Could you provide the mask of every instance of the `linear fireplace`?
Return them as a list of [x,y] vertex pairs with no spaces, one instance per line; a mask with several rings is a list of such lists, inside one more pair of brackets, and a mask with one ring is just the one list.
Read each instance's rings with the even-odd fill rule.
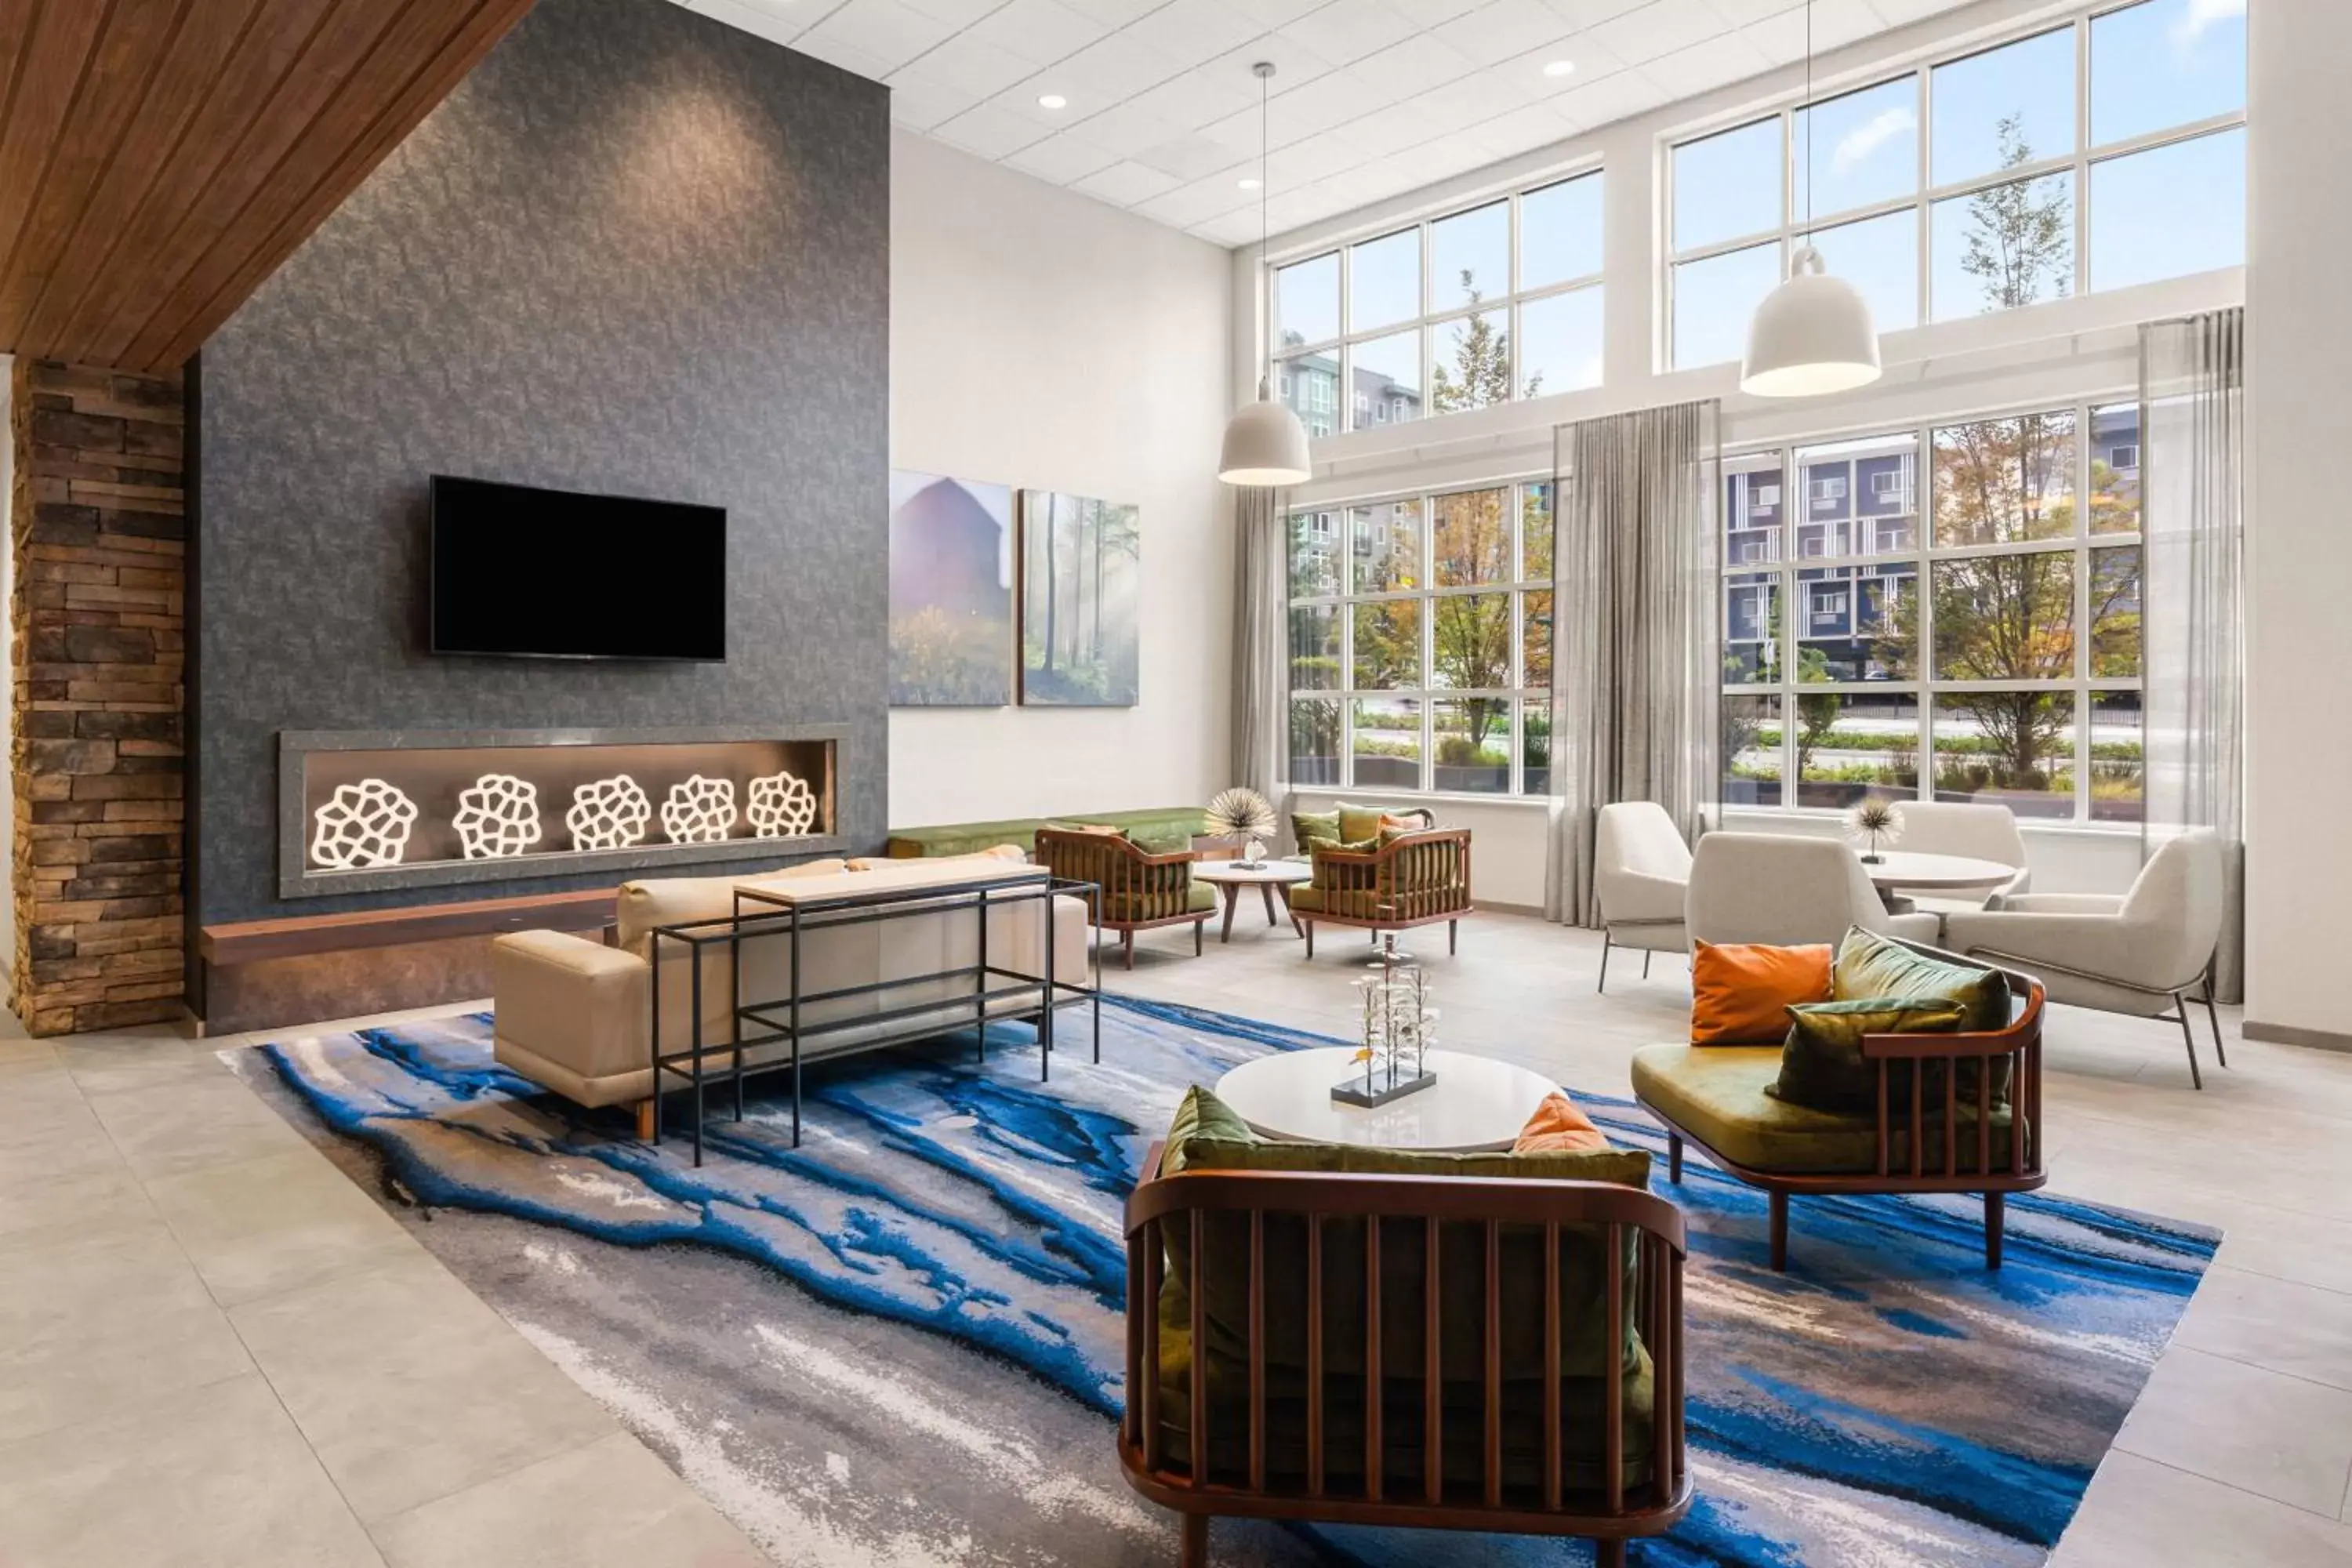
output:
[[437,731],[280,731],[278,890],[282,897],[453,884],[478,884],[516,878],[836,852],[846,845],[836,817],[835,788],[846,725]]

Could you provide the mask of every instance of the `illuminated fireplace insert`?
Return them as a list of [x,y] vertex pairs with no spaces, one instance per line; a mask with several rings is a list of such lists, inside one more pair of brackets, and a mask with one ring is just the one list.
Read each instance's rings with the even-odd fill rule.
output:
[[740,860],[777,860],[843,849],[835,798],[843,725],[754,728],[435,731],[282,731],[279,736],[279,895],[286,897]]

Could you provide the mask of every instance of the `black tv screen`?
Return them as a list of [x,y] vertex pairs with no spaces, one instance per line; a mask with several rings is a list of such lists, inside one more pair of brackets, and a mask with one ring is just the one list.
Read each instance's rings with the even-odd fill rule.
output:
[[725,657],[725,510],[709,506],[552,490],[446,476],[431,479],[431,648],[439,654],[553,658],[722,661]]

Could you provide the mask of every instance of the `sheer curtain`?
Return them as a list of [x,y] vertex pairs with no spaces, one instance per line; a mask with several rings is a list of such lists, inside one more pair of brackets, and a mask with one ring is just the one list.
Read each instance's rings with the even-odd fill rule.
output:
[[2210,827],[2221,840],[2227,869],[2225,920],[2215,965],[2215,995],[2225,1002],[2242,1000],[2243,950],[2243,310],[2235,309],[2142,325],[2141,331],[2141,420],[2144,856],[2181,828]]
[[1286,759],[1285,717],[1286,658],[1286,542],[1282,491],[1254,487],[1237,489],[1231,761],[1234,783],[1255,790],[1282,810]]
[[1548,858],[1547,916],[1586,927],[1599,923],[1591,880],[1597,808],[1613,802],[1648,798],[1664,806],[1687,837],[1696,836],[1711,806],[1719,776],[1720,601],[1717,573],[1720,406],[1711,399],[1582,421],[1555,430],[1557,646],[1551,693],[1554,760],[1559,789]]

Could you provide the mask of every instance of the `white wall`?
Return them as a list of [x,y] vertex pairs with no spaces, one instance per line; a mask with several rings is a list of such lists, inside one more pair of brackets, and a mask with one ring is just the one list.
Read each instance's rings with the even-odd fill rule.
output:
[[2352,1008],[2345,1001],[2343,938],[2352,927],[2352,816],[2346,812],[2352,749],[2344,690],[2352,658],[2352,619],[2345,614],[2341,584],[2352,572],[2352,539],[2332,460],[2352,357],[2352,299],[2344,272],[2352,249],[2352,175],[2340,154],[2352,142],[2352,94],[2346,90],[2342,63],[2352,57],[2352,5],[2262,0],[2250,12],[2250,549],[2248,1032],[2320,1033],[2352,1045]]
[[1141,509],[1141,703],[1131,710],[894,709],[890,721],[889,825],[898,826],[1202,803],[1228,780],[1233,503],[1213,472],[1227,405],[1233,294],[1227,251],[901,131],[892,137],[892,464],[904,468],[1135,502]]

